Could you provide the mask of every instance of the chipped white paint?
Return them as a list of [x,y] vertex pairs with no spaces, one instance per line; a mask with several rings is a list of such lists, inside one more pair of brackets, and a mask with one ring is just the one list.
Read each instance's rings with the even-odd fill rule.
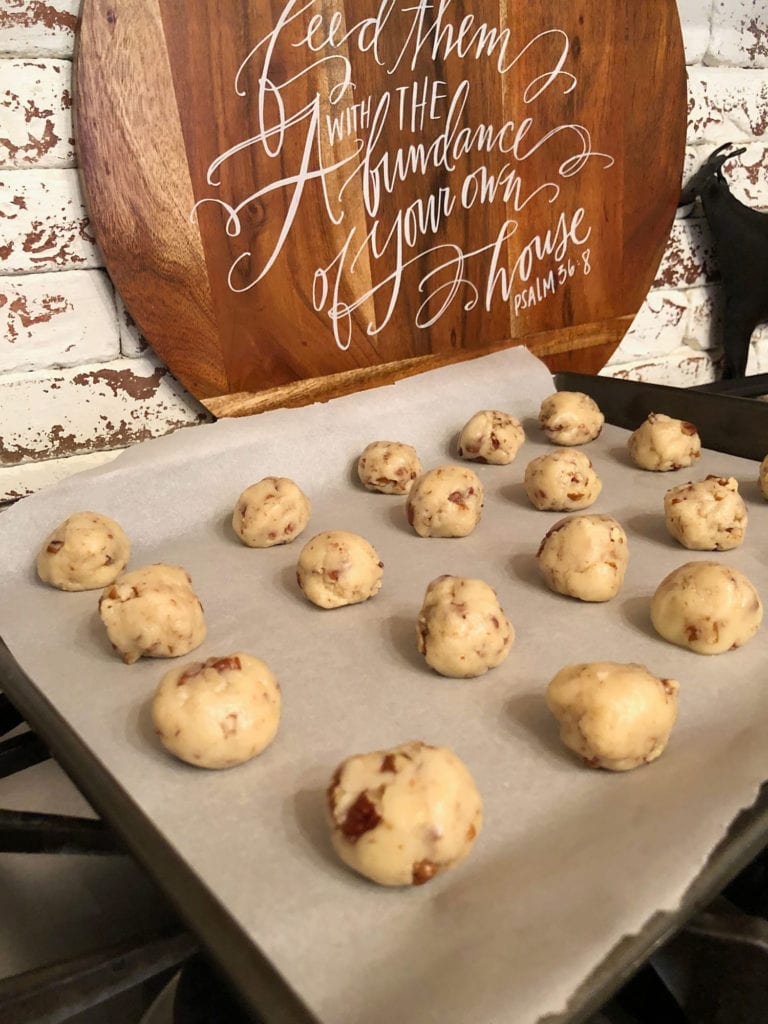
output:
[[11,274],[101,267],[103,259],[91,233],[78,181],[77,171],[73,169],[35,170],[0,170],[0,274]]
[[715,0],[712,17],[710,43],[703,62],[708,65],[725,65],[733,67],[768,68],[768,22],[765,0]]
[[687,387],[696,386],[716,379],[717,370],[715,361],[710,353],[694,351],[687,346],[682,347],[658,359],[646,358],[608,366],[601,371],[602,375],[626,379]]
[[126,446],[186,425],[207,421],[210,416],[153,357],[138,359],[119,359],[109,363],[89,364],[59,371],[4,375],[0,380],[0,465],[17,465],[24,462],[69,456],[81,451],[95,451]]
[[710,24],[713,0],[678,0],[677,5],[682,27],[686,64],[690,66],[701,62],[709,46],[710,32]]
[[714,246],[706,219],[699,216],[693,216],[688,218],[675,220],[665,252],[654,283],[654,288],[685,288],[700,285],[712,280],[717,276],[717,269],[714,257]]
[[680,347],[684,340],[688,318],[688,303],[685,291],[658,289],[650,292],[618,349],[614,353],[609,365],[626,362],[631,359],[662,355],[673,351]]
[[699,67],[690,69],[688,79],[689,108],[687,142],[691,145],[713,148],[729,142],[740,145],[763,137],[768,129],[768,70]]
[[[721,351],[712,345],[711,339],[705,334],[704,339],[707,344],[699,345],[692,337],[687,337],[685,344],[669,352],[654,356],[649,355],[633,360],[619,360],[618,351],[602,371],[602,375],[680,386],[693,386],[714,380],[719,375]],[[747,366],[747,375],[768,372],[768,324],[757,327],[753,335]]]
[[688,300],[689,310],[684,340],[690,347],[700,350],[709,350],[717,347],[720,343],[723,319],[723,298],[721,289],[716,284],[688,289],[686,293]]
[[72,124],[71,61],[17,60],[0,59],[0,168],[24,168],[75,167],[74,133]]
[[764,373],[768,372],[768,327],[762,325],[754,333],[747,366],[747,375],[751,374]]
[[[688,180],[699,166],[704,155],[696,148],[687,144],[684,155],[682,178],[683,185]],[[690,211],[682,213],[679,207],[676,215],[681,216],[691,216]]]
[[0,277],[0,374],[72,366],[84,363],[107,362],[120,357],[120,343],[112,284],[104,270],[62,272]]
[[750,145],[746,147],[746,152],[729,165],[727,174],[731,191],[739,200],[747,205],[760,209],[768,209],[768,143],[764,142],[759,145]]
[[37,57],[71,57],[74,49],[75,33],[81,0],[2,0],[0,7],[0,53],[10,56]]

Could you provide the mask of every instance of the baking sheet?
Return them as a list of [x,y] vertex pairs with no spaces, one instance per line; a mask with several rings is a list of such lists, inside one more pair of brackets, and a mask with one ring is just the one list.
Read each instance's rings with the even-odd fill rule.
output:
[[[322,405],[200,427],[140,445],[112,463],[25,500],[4,514],[0,572],[0,632],[23,669],[194,872],[320,1018],[329,1024],[430,1024],[521,1024],[564,1009],[571,994],[623,935],[635,933],[656,910],[672,910],[739,809],[751,803],[768,771],[765,630],[740,650],[707,659],[656,638],[648,618],[649,597],[664,575],[687,560],[713,557],[744,571],[766,594],[765,504],[756,489],[756,463],[706,451],[693,472],[645,474],[628,463],[625,431],[610,427],[587,450],[605,486],[592,511],[614,514],[629,533],[630,562],[623,590],[609,605],[588,605],[550,593],[538,579],[534,551],[559,514],[532,510],[521,484],[526,462],[550,448],[531,419],[554,384],[545,366],[519,348]],[[149,724],[148,701],[168,662],[147,660],[125,667],[109,649],[96,612],[98,593],[63,594],[37,583],[32,566],[40,540],[66,514],[90,508],[117,518],[133,540],[132,567],[161,560],[185,565],[205,606],[209,638],[188,660],[245,649],[268,661],[282,684],[285,711],[277,741],[256,761],[224,773],[206,773],[176,762],[159,747]],[[333,858],[323,819],[324,790],[335,765],[349,753],[388,746],[413,737],[453,747],[471,768],[485,800],[485,827],[468,862],[421,888],[387,891],[356,877]],[[548,680],[566,663],[583,660],[633,660],[681,681],[680,716],[668,748],[658,763],[619,776],[583,768],[560,744],[542,698]],[[415,444],[426,468],[448,461],[457,430],[479,408],[504,408],[523,419],[529,439],[510,467],[476,466],[487,492],[483,519],[474,534],[464,539],[420,539],[407,527],[403,499],[368,493],[354,479],[356,456],[371,439],[399,439]],[[441,572],[478,576],[495,586],[518,635],[507,663],[477,680],[456,681],[432,674],[415,651],[415,620],[427,582]],[[355,530],[375,544],[385,564],[383,591],[366,604],[325,612],[306,603],[295,585],[295,564],[303,539],[332,528]],[[716,555],[686,552],[665,534],[660,502],[668,486],[712,472],[737,476],[751,517],[743,549]],[[243,548],[228,527],[234,501],[246,486],[268,474],[291,475],[313,499],[313,520],[298,543],[264,551]]]

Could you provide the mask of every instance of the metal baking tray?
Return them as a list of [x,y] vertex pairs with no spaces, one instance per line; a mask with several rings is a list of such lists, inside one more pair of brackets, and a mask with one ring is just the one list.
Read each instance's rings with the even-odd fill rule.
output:
[[[3,688],[45,741],[100,814],[109,821],[130,850],[166,892],[178,910],[240,992],[245,1003],[270,1024],[313,1024],[321,1018],[309,1009],[302,988],[302,977],[279,972],[238,917],[236,903],[196,870],[189,846],[183,847],[171,839],[151,804],[152,791],[162,787],[161,777],[137,789],[136,776],[123,775],[119,769],[123,760],[132,770],[144,762],[146,751],[132,749],[141,730],[112,727],[110,745],[97,747],[86,729],[62,710],[62,702],[51,679],[42,686],[35,673],[25,673],[4,644],[0,646],[0,672]],[[583,1020],[601,1004],[665,937],[678,927],[764,845],[768,831],[768,801],[764,790],[754,806],[740,814],[725,838],[711,844],[705,868],[692,872],[690,884],[675,909],[654,913],[616,945],[572,993],[565,1009],[542,1019],[559,1024],[574,1024]],[[456,370],[458,380],[439,371],[408,383],[403,393],[410,399],[419,394],[428,408],[435,409],[435,395],[439,393],[441,424],[453,423],[456,414],[446,396],[462,395],[474,374],[483,370],[480,366]],[[83,681],[83,694],[93,687],[95,696],[107,707],[107,696],[118,709],[142,701],[146,690],[142,673],[128,669],[119,676],[121,690],[105,695],[98,688],[110,679],[101,679],[97,671],[93,678]],[[709,439],[710,418],[720,419],[723,405],[709,402],[713,396],[699,396],[705,400],[696,413],[674,405],[659,406],[659,394],[647,395],[648,411],[664,411],[695,421],[703,436]],[[366,409],[376,402],[381,403],[381,422],[391,422],[398,402],[391,389],[382,389],[377,395],[359,396]],[[556,377],[556,386],[589,392],[591,386],[602,387],[601,379],[568,374]],[[623,409],[629,402],[628,382],[609,382],[608,389],[598,400],[612,420],[609,392],[624,396],[617,403]],[[485,371],[499,394],[506,385],[504,357],[490,357]],[[265,442],[294,421],[292,412],[262,420],[267,432],[262,435]],[[357,409],[343,405],[323,407],[324,422],[313,437],[330,438],[337,409]],[[430,914],[440,913],[453,891],[453,878],[447,875],[445,887],[435,889],[436,902],[428,904]],[[175,486],[171,463],[161,461],[156,473],[164,497]],[[608,439],[599,456],[607,463],[617,461],[619,433],[607,431]],[[116,492],[124,475],[130,479],[132,453],[126,470],[115,464],[108,479]],[[466,895],[473,857],[468,870],[455,871],[457,891]],[[416,542],[412,549],[416,558],[433,554],[432,542]],[[508,483],[500,490],[506,499],[514,502],[519,496],[518,483]],[[57,595],[46,595],[44,621],[49,626]],[[380,905],[383,912],[392,908],[392,893],[383,893],[380,902],[373,900],[369,905]],[[502,1015],[480,1014],[470,1024],[507,1019]],[[345,878],[338,883],[357,893],[359,883]],[[204,445],[206,427],[195,432],[195,446]],[[57,658],[58,647],[46,638],[51,662]],[[746,402],[750,409],[759,410],[763,404],[737,398],[728,402]],[[126,692],[124,681],[138,679],[136,691]],[[681,389],[664,389],[665,398],[680,397]],[[83,711],[96,721],[102,713],[97,707]],[[359,447],[359,438],[345,441],[350,453]],[[638,631],[630,624],[622,635],[632,639]],[[68,483],[67,495],[77,495],[77,481]],[[83,631],[76,642],[92,641],[91,632]],[[512,571],[506,562],[498,567],[500,577]],[[155,768],[161,763],[161,754],[149,752]],[[338,879],[323,876],[322,883],[335,887]],[[726,664],[743,664],[737,651]],[[486,480],[493,480],[492,467],[483,468]],[[634,427],[645,414],[634,410]],[[169,770],[177,781],[185,769]],[[398,528],[393,510],[388,525]],[[210,795],[214,782],[201,783]],[[484,745],[482,730],[477,730],[478,743]],[[163,455],[167,445],[151,448]],[[696,779],[692,777],[684,783],[693,789]],[[101,659],[109,674],[109,656]],[[515,481],[522,475],[522,466],[517,466]],[[650,392],[654,389],[643,385],[638,392]],[[596,507],[594,511],[611,511],[611,507]],[[543,515],[541,533],[549,520]],[[511,1017],[517,1023],[531,1018]],[[222,828],[222,842],[230,841]],[[352,411],[352,422],[361,422]],[[38,506],[33,501],[28,507],[31,511]],[[221,540],[221,530],[217,527],[216,537]],[[532,864],[529,871],[534,875],[536,864]],[[706,412],[716,407],[716,415]],[[449,388],[442,383],[452,380]]]
[[768,454],[768,403],[755,401],[753,396],[768,394],[768,375],[731,381],[722,381],[692,389],[571,372],[555,373],[555,383],[558,390],[583,391],[597,402],[609,423],[633,430],[652,412],[661,413],[696,424],[704,447],[710,449],[760,461]]
[[[44,701],[20,669],[4,642],[0,639],[0,688],[9,696],[104,820],[110,823],[127,848],[175,904],[180,913],[227,976],[233,978],[232,957],[236,957],[239,971],[250,974],[260,1021],[271,1024],[315,1024],[316,1019],[245,937],[236,935],[211,892],[202,891],[184,860],[159,837],[151,824],[114,780],[104,775],[98,762],[54,709]],[[539,1024],[584,1024],[640,968],[650,955],[672,937],[768,844],[768,785],[763,786],[754,805],[740,813],[692,883],[675,913],[657,913],[638,933],[622,940],[574,994],[566,1012],[541,1018]],[[249,991],[240,990],[246,1006],[250,1002]]]

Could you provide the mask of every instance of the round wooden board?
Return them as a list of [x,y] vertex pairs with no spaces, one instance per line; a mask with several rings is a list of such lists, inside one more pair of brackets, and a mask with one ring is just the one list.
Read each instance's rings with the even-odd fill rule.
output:
[[646,294],[660,259],[679,195],[686,122],[685,64],[675,0],[472,0],[248,0],[225,6],[214,0],[84,0],[76,64],[76,130],[82,176],[93,227],[115,284],[144,334],[182,382],[213,408],[231,393],[292,389],[294,382],[319,379],[373,381],[394,364],[414,369],[523,341],[536,353],[569,366],[598,366],[621,339]]

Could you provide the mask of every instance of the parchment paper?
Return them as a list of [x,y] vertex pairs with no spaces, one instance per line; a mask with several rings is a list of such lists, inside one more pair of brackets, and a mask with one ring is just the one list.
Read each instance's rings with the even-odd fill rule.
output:
[[[624,431],[609,427],[587,450],[605,486],[592,511],[616,515],[629,535],[630,563],[623,591],[609,604],[589,605],[552,594],[539,581],[534,555],[544,533],[560,517],[530,508],[521,484],[526,462],[550,448],[531,419],[554,384],[544,366],[523,350],[513,350],[322,405],[196,428],[135,447],[113,463],[25,500],[3,515],[0,557],[0,631],[21,666],[241,925],[323,1021],[333,1024],[521,1024],[564,1009],[570,995],[623,935],[636,932],[655,910],[672,910],[739,809],[751,803],[768,770],[765,630],[742,649],[709,659],[671,646],[654,635],[648,616],[649,597],[665,574],[690,559],[712,557],[742,570],[767,594],[766,507],[756,488],[757,464],[708,452],[693,471],[653,475],[630,466]],[[62,594],[35,581],[33,562],[42,537],[66,515],[87,508],[116,517],[134,541],[131,568],[159,560],[185,565],[204,604],[210,635],[189,660],[246,649],[268,661],[283,686],[284,716],[275,744],[252,763],[224,773],[199,771],[175,761],[160,748],[150,729],[146,704],[169,662],[149,660],[125,667],[107,644],[96,610],[98,593]],[[350,753],[383,747],[412,738],[451,746],[469,764],[485,800],[485,827],[468,862],[419,889],[387,891],[359,878],[333,859],[323,819],[324,790],[337,763]],[[604,659],[639,662],[682,683],[680,715],[670,745],[658,763],[621,775],[588,770],[561,747],[542,697],[548,680],[567,662]],[[403,499],[368,493],[355,481],[354,462],[365,443],[390,438],[416,444],[426,468],[452,460],[456,432],[478,408],[504,408],[523,419],[529,439],[510,467],[476,466],[487,492],[483,519],[474,534],[462,540],[420,539],[407,526]],[[495,587],[518,635],[506,664],[476,680],[446,680],[429,671],[415,650],[415,621],[428,580],[443,572],[481,577]],[[325,612],[306,603],[295,585],[295,563],[304,540],[330,527],[358,531],[376,546],[385,564],[383,589],[372,602]],[[713,472],[738,477],[751,520],[743,548],[724,554],[687,553],[665,534],[661,498],[668,487]],[[294,544],[263,551],[243,548],[228,526],[233,505],[244,487],[268,474],[293,476],[313,499],[313,515],[307,532]]]

